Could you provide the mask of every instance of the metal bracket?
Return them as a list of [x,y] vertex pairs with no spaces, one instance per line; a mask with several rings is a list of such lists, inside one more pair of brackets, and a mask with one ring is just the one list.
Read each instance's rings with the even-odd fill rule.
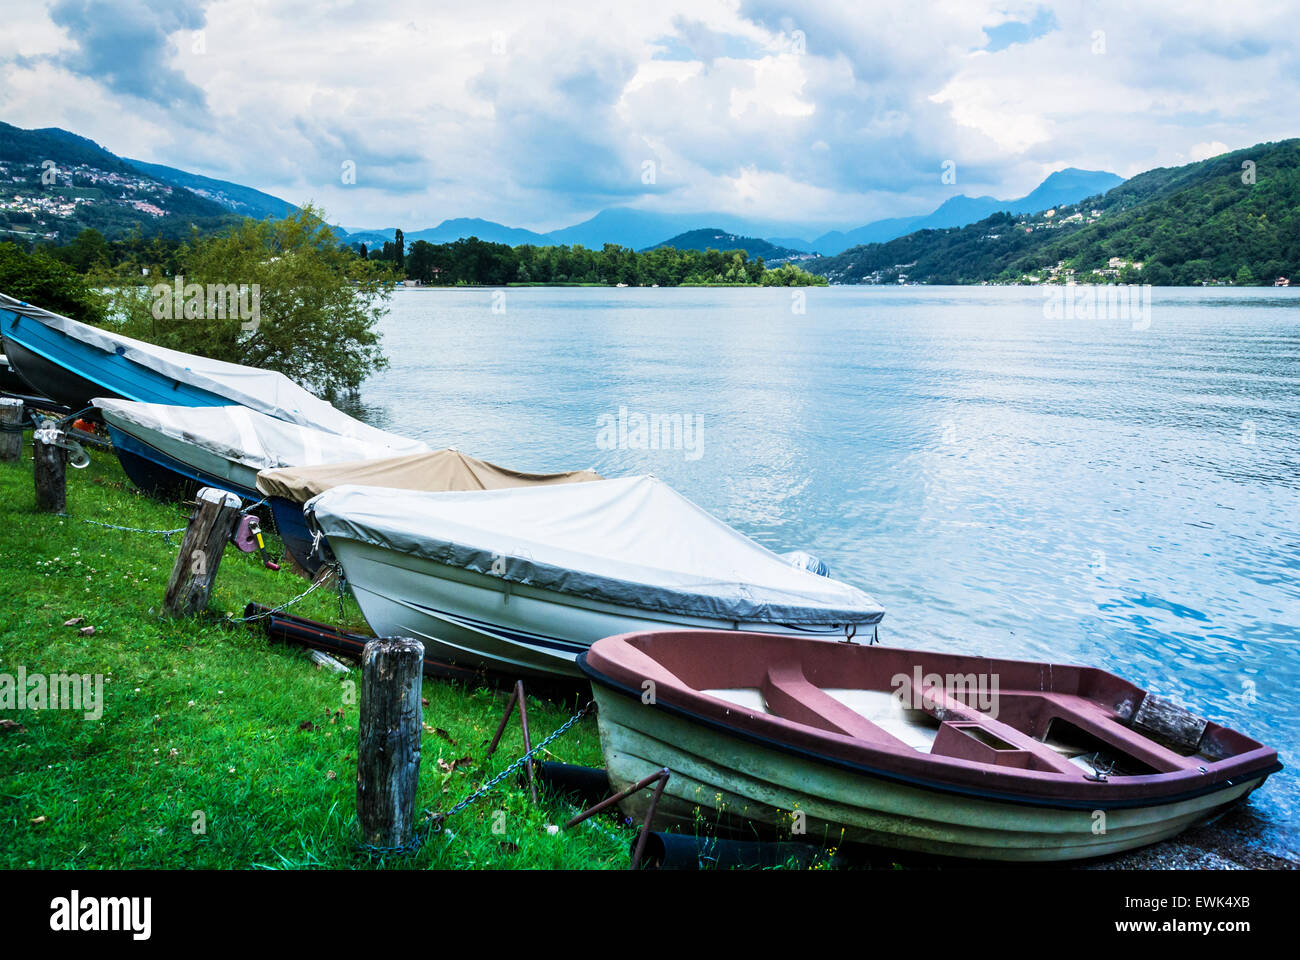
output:
[[659,801],[670,776],[670,768],[664,767],[627,788],[582,812],[565,824],[565,831],[654,783],[655,786],[637,842],[630,865],[630,870],[637,870],[640,865],[649,831]]
[[33,433],[33,440],[38,441],[48,446],[56,446],[64,448],[68,453],[68,464],[76,469],[83,469],[89,465],[90,459],[84,449],[77,441],[69,439],[63,429],[54,421],[46,419],[42,422]]
[[[517,703],[518,707],[523,738],[525,754],[532,752],[526,709],[523,681],[517,680],[508,702],[504,713],[486,754],[488,758],[494,753]],[[529,760],[526,764],[532,801],[535,805],[538,800],[535,781],[535,771],[533,762]]]

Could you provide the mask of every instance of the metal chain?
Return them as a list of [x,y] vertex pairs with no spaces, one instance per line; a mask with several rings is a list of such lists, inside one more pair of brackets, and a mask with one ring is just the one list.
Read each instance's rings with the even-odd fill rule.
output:
[[594,701],[589,701],[585,706],[547,737],[512,763],[501,772],[483,784],[473,793],[456,804],[447,813],[424,811],[428,819],[424,830],[415,834],[406,844],[383,847],[358,841],[359,849],[372,855],[405,855],[419,850],[431,834],[442,832],[445,821],[483,798],[498,784],[517,771],[535,755],[561,736],[594,708]]
[[318,576],[307,589],[295,597],[277,606],[246,617],[226,617],[225,621],[236,624],[251,622],[265,618],[282,611],[296,604],[325,584],[328,579],[328,572],[333,571],[341,580],[342,572],[337,565],[327,565],[325,573]]
[[83,518],[82,522],[120,531],[152,534],[163,535],[166,544],[171,545],[171,537],[178,533],[183,532],[188,528],[184,527],[168,530],[125,527],[94,520]]

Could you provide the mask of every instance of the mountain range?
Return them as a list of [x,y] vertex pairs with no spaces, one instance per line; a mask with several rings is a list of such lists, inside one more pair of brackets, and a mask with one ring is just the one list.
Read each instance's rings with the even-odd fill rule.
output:
[[1281,283],[1300,275],[1300,138],[1261,144],[1181,166],[1149,170],[1084,203],[1066,204],[1022,215],[1001,211],[967,226],[919,230],[886,242],[862,245],[806,266],[836,283],[909,283],[954,284],[987,282],[1060,283],[1114,280],[1156,286],[1230,283],[1244,285]]
[[[31,196],[25,205],[0,204],[0,232],[63,243],[88,226],[112,237],[136,229],[178,236],[193,222],[202,229],[220,228],[235,216],[278,217],[298,209],[293,203],[246,186],[150,162],[120,157],[90,140],[57,128],[26,130],[0,122],[0,180],[28,185]],[[758,220],[720,212],[664,213],[623,206],[606,209],[581,222],[544,233],[476,218],[447,219],[433,227],[403,231],[408,244],[420,239],[437,245],[469,237],[503,244],[578,245],[598,249],[608,242],[640,251],[663,244],[697,244],[709,232],[734,238],[738,246],[766,258],[776,249],[775,260],[805,254],[833,255],[860,244],[886,241],[914,231],[970,224],[1000,210],[1015,213],[1040,210],[1103,193],[1124,181],[1115,174],[1069,168],[1052,174],[1027,196],[1005,201],[988,196],[953,196],[928,214],[879,220],[848,231],[829,231],[816,236],[804,225]],[[343,242],[376,246],[393,239],[397,228],[347,230],[334,228]],[[41,182],[41,164],[52,160],[63,171],[53,188]]]
[[1068,168],[1050,174],[1034,191],[1022,197],[1009,200],[999,200],[991,196],[969,197],[961,195],[948,199],[930,214],[924,216],[883,219],[845,233],[834,231],[821,235],[811,245],[823,256],[832,256],[852,247],[868,243],[880,243],[920,230],[962,226],[979,221],[995,213],[1003,211],[1015,214],[1043,211],[1061,204],[1074,203],[1089,197],[1102,194],[1124,182],[1123,178],[1112,173]]
[[[970,197],[960,195],[950,198],[929,214],[877,220],[847,232],[829,231],[810,239],[774,231],[798,229],[798,225],[759,221],[722,212],[662,213],[629,207],[611,207],[578,224],[543,233],[480,219],[450,219],[430,228],[403,231],[407,244],[419,240],[437,244],[475,236],[484,241],[516,245],[580,245],[597,250],[608,242],[639,250],[648,249],[703,228],[751,239],[762,238],[772,246],[799,253],[833,255],[860,244],[886,241],[917,230],[966,225],[1003,210],[1015,213],[1037,211],[1101,194],[1125,181],[1113,173],[1068,168],[1049,175],[1036,189],[1023,197],[1003,201],[990,196]],[[355,229],[348,231],[348,241],[374,244],[394,240],[395,227],[376,230]],[[701,228],[700,223],[717,225]]]

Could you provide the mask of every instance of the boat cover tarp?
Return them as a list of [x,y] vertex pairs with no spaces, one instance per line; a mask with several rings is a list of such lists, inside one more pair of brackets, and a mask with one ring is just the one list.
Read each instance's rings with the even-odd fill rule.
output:
[[280,373],[184,353],[144,342],[68,318],[0,294],[0,308],[26,316],[107,353],[120,352],[126,359],[175,380],[182,381],[274,418],[315,428],[329,433],[393,447],[405,452],[428,450],[427,444],[385,432],[353,418],[308,391]]
[[258,474],[257,487],[262,494],[304,502],[330,488],[344,484],[364,485],[418,491],[472,491],[596,481],[603,478],[590,469],[556,473],[529,473],[506,468],[472,457],[452,448],[440,450],[394,457],[265,470]]
[[[178,440],[257,470],[288,465],[316,465],[342,460],[391,457],[395,452],[393,447],[332,434],[267,416],[239,405],[194,407],[146,403],[97,397],[93,402],[110,424],[137,438],[158,446],[151,434]],[[388,436],[381,431],[374,431],[380,436]]]
[[652,476],[643,476],[586,483],[477,492],[410,492],[351,485],[337,486],[307,502],[308,520],[329,538],[345,538],[523,584],[623,606],[728,621],[800,625],[874,624],[883,617],[883,609],[873,598],[855,587],[799,569],[724,523]]

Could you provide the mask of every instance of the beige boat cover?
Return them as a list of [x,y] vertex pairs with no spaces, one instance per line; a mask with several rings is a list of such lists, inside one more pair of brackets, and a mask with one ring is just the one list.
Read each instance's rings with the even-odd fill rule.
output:
[[376,459],[360,460],[320,465],[262,470],[258,475],[257,488],[263,495],[280,497],[302,503],[337,485],[352,484],[430,492],[488,490],[574,483],[601,480],[602,476],[590,469],[556,473],[528,473],[505,468],[467,455],[453,448],[429,452]]

